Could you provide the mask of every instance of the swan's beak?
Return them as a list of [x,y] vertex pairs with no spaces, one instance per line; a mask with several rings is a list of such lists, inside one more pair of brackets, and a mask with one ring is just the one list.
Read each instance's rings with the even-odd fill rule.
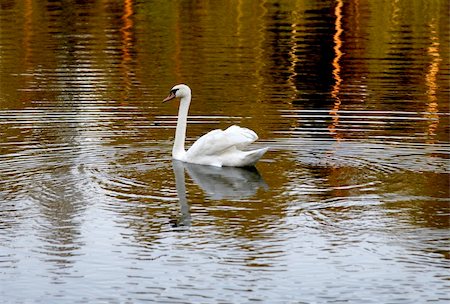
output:
[[175,92],[170,92],[170,93],[163,101],[163,103],[171,100],[175,98],[176,96]]

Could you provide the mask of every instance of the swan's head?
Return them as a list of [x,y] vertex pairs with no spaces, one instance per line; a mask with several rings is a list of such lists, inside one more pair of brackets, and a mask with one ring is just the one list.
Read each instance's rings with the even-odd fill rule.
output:
[[183,84],[178,84],[171,88],[169,95],[162,101],[165,102],[166,102],[175,98],[181,98],[191,96],[191,90],[187,85]]

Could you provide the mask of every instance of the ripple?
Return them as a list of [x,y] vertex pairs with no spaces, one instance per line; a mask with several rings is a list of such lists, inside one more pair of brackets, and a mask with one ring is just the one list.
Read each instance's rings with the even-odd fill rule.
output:
[[[428,142],[427,134],[407,136],[403,135],[403,128],[419,128],[418,122],[431,123],[437,121],[439,117],[448,117],[449,113],[434,113],[431,118],[429,112],[350,111],[339,111],[338,125],[331,114],[324,110],[291,110],[282,112],[283,117],[297,120],[300,126],[287,131],[276,132],[284,136],[268,143],[275,149],[291,149],[295,151],[302,163],[322,163],[328,166],[344,166],[367,167],[388,174],[399,170],[428,171],[440,173],[447,172],[449,153],[449,146],[447,142],[439,141]],[[378,125],[385,125],[388,127],[382,127]]]

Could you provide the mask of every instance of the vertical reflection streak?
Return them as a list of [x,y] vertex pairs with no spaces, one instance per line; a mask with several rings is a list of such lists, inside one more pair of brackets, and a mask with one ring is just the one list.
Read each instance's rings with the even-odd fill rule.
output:
[[397,26],[399,25],[399,18],[401,11],[400,6],[399,4],[400,0],[394,0],[392,3],[392,10],[391,19],[392,25]]
[[341,36],[343,32],[342,25],[342,14],[343,0],[336,0],[337,3],[335,9],[335,33],[333,37],[335,57],[332,63],[333,69],[333,76],[335,83],[332,89],[331,95],[334,100],[334,106],[329,113],[332,117],[332,122],[328,128],[330,132],[336,140],[342,139],[342,135],[336,133],[336,129],[339,123],[339,116],[338,112],[341,105],[341,101],[339,95],[340,90],[342,81],[340,74],[341,71],[340,60],[343,54],[341,50],[342,44]]
[[255,73],[256,79],[256,84],[258,95],[258,101],[262,101],[262,95],[264,84],[264,80],[263,73],[265,64],[264,55],[264,45],[265,37],[264,33],[266,32],[265,18],[267,14],[267,10],[265,6],[266,1],[260,1],[261,13],[257,19],[259,24],[257,32],[258,34],[258,43],[256,51],[257,65]]
[[133,45],[132,38],[132,34],[133,22],[131,18],[134,12],[133,9],[133,0],[124,0],[123,14],[121,18],[123,22],[122,28],[120,29],[122,42],[122,59],[121,64],[123,75],[125,87],[124,92],[124,98],[125,100],[128,96],[129,91],[132,85],[131,83],[130,74],[131,50]]
[[[32,0],[25,0],[24,5],[24,17],[23,30],[22,47],[23,51],[22,72],[23,79],[24,83],[22,84],[24,88],[28,88],[33,81],[35,72],[34,70],[32,57],[33,47],[32,49],[33,23],[33,5]],[[22,102],[26,102],[30,99],[28,94],[24,94],[18,98]],[[22,92],[26,92],[25,90]]]
[[436,134],[436,130],[439,124],[438,105],[436,93],[438,88],[437,81],[437,75],[439,71],[439,65],[442,60],[440,56],[439,49],[440,46],[438,32],[437,34],[436,26],[433,19],[429,26],[431,30],[430,35],[431,39],[431,43],[427,50],[428,55],[431,57],[431,62],[425,77],[425,81],[427,88],[426,92],[428,100],[427,113],[425,116],[429,120],[427,132],[427,143],[431,144],[434,143],[434,139],[433,139]]
[[297,34],[298,20],[299,19],[298,14],[299,9],[298,6],[298,2],[296,2],[296,6],[294,11],[292,13],[293,21],[291,25],[291,36],[290,47],[289,52],[290,64],[288,68],[289,74],[288,81],[289,87],[293,90],[293,95],[292,100],[295,100],[298,92],[295,79],[298,73],[296,71],[296,67],[299,61],[297,56],[298,44]]

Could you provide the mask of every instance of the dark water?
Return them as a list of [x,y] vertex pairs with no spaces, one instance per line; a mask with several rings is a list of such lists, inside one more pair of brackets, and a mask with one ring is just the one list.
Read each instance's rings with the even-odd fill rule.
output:
[[[145,301],[163,303],[332,303],[404,303],[445,302],[450,300],[449,249],[449,112],[450,83],[448,1],[356,1],[12,1],[0,1],[0,298],[7,303],[136,303]],[[190,84],[193,94],[188,130],[188,145],[208,130],[238,124],[255,130],[261,136],[255,147],[271,147],[255,170],[206,167],[173,162],[170,157],[178,103],[160,104],[170,88],[179,81]]]

